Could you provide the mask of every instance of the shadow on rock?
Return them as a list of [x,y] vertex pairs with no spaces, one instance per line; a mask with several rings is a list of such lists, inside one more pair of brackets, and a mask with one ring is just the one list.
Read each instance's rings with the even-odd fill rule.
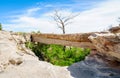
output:
[[108,62],[102,59],[99,58],[102,58],[98,55],[93,55],[95,56],[88,56],[85,60],[74,64],[68,67],[68,69],[73,77],[76,78],[120,78],[120,68],[116,67],[111,67]]

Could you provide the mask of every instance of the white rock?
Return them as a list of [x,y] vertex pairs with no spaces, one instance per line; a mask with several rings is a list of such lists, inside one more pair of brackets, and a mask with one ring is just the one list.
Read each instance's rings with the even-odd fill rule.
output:
[[[70,73],[67,69],[67,67],[63,67],[55,66],[49,63],[43,61],[39,61],[37,57],[29,50],[25,48],[24,47],[25,51],[23,50],[18,49],[18,46],[16,42],[11,35],[10,32],[0,31],[0,78],[73,78],[70,74]],[[24,52],[27,51],[28,53]],[[14,37],[16,40],[15,36]],[[18,40],[18,37],[17,38]]]

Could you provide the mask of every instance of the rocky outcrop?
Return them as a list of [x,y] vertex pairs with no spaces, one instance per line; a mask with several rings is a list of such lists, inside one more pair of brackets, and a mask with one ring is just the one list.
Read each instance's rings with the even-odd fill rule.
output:
[[112,33],[101,34],[95,33],[94,36],[90,36],[89,38],[92,42],[94,46],[95,46],[97,51],[99,52],[97,53],[103,56],[106,56],[107,59],[107,56],[109,60],[115,60],[120,61],[120,41],[119,36],[116,35]]
[[[42,37],[42,39],[48,39],[48,41],[47,43],[55,43],[51,41],[49,41],[50,39],[54,39],[62,44],[66,44],[66,43],[63,42],[70,42],[66,45],[71,45],[71,47],[74,41],[75,43],[74,45],[82,46],[86,47],[86,44],[90,43],[88,47],[90,48],[92,45],[92,50],[90,55],[84,60],[80,62],[74,64],[68,67],[63,67],[55,66],[49,63],[43,61],[39,61],[38,57],[35,56],[35,55],[30,49],[26,48],[24,43],[31,40],[31,35],[29,34],[23,35],[25,34],[19,35],[21,34],[12,33],[4,31],[0,31],[0,78],[120,78],[120,37],[119,26],[118,28],[114,28],[109,30],[111,32],[100,32],[80,34],[74,34],[62,35],[44,34],[36,35],[36,34],[33,36],[38,36]],[[80,43],[82,43],[82,45],[77,45]],[[42,41],[45,42],[45,40]]]
[[33,52],[25,47],[24,43],[25,39],[21,36],[16,35],[9,32],[4,31],[0,31],[0,78],[72,78],[72,75],[71,77],[69,70],[68,72],[67,67],[64,67],[54,66],[51,64],[46,62],[40,61],[39,62],[38,57],[35,56]]
[[35,41],[48,44],[58,44],[66,46],[72,46],[86,48],[92,48],[90,49],[94,50],[92,49],[97,50],[97,54],[104,56],[108,59],[111,60],[119,61],[120,63],[120,26],[118,26],[116,27],[111,28],[110,27],[109,32],[96,32],[88,33],[72,34],[64,34],[66,35],[58,34],[32,34],[32,38],[34,42]]
[[96,53],[103,56],[107,59],[113,61],[119,61],[120,63],[120,26],[118,26],[110,28],[108,33],[93,33],[90,37],[89,35],[89,40],[91,40],[92,44],[95,46],[97,51],[99,51]]

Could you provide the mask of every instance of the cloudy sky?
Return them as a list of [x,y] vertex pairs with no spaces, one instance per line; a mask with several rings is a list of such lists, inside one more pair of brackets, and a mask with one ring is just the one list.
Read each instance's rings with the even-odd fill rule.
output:
[[27,32],[36,31],[40,31],[43,33],[62,33],[62,32],[56,25],[51,16],[53,13],[55,9],[60,10],[60,12],[63,16],[67,16],[71,14],[79,14],[77,17],[72,20],[72,24],[71,22],[67,27],[66,25],[66,33],[74,33],[89,32],[98,31],[102,31],[108,28],[112,25],[113,26],[119,25],[118,24],[118,17],[120,17],[120,0],[0,0],[0,17],[1,15],[0,22],[2,25],[4,30],[13,31],[20,31]]

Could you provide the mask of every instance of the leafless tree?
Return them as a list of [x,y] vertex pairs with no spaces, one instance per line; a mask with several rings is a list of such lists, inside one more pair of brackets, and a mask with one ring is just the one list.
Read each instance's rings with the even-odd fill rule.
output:
[[65,28],[68,24],[70,24],[72,19],[79,15],[79,14],[72,15],[74,14],[72,14],[65,16],[58,10],[55,10],[53,16],[52,17],[56,23],[59,29],[60,28],[62,31],[64,35],[66,33]]
[[[78,16],[80,14],[72,14],[66,15],[60,12],[62,11],[59,10],[55,10],[52,17],[53,19],[56,23],[59,29],[60,28],[61,29],[63,34],[66,34],[66,30],[65,29],[67,25],[71,23],[71,20]],[[65,51],[66,46],[64,46],[63,50]]]

